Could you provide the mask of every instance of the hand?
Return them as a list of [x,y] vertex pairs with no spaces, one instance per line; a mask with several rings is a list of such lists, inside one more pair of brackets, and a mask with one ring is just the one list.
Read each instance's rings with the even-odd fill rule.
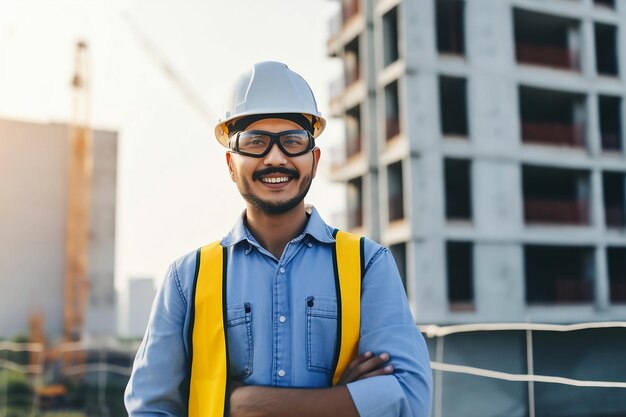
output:
[[384,366],[390,359],[386,352],[374,357],[373,353],[368,351],[353,360],[347,367],[337,385],[345,385],[348,383],[363,379],[381,375],[388,375],[393,373],[393,366],[390,365]]

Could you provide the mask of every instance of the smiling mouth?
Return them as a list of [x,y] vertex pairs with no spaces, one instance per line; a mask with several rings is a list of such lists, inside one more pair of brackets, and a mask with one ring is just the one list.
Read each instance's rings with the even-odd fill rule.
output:
[[283,176],[281,177],[264,177],[260,178],[260,181],[264,183],[270,184],[274,184],[285,183],[291,181],[292,179],[291,177]]

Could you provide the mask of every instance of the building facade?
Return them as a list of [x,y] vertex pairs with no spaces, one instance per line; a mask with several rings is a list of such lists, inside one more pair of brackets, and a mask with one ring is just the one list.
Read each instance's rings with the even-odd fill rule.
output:
[[[498,322],[563,324],[626,320],[626,143],[624,136],[626,85],[626,1],[616,0],[341,0],[339,13],[330,23],[328,54],[343,61],[343,75],[331,85],[331,114],[346,121],[345,157],[332,168],[333,179],[347,184],[348,227],[388,245],[396,258],[417,323],[438,325]],[[623,352],[624,330],[618,329],[591,330],[558,336],[536,332],[530,342],[525,332],[505,331],[464,334],[446,338],[445,361],[520,374],[529,373],[529,363],[534,363],[534,373],[590,380],[624,381],[625,368],[610,365]],[[506,382],[449,373],[439,376],[434,416],[500,415],[626,415],[623,391]],[[438,357],[435,339],[431,339],[432,358]],[[528,345],[536,356],[531,362]],[[492,392],[487,403],[483,394]]]
[[[41,315],[47,340],[54,342],[63,337],[66,230],[68,191],[69,127],[63,124],[43,124],[0,119],[0,247],[0,266],[2,270],[0,277],[0,338],[9,338],[19,334],[29,334],[31,317]],[[114,265],[117,153],[117,133],[95,129],[93,133],[93,165],[89,217],[89,238],[88,261],[89,298],[84,313],[84,336],[94,339],[116,337],[116,305],[114,285]]]

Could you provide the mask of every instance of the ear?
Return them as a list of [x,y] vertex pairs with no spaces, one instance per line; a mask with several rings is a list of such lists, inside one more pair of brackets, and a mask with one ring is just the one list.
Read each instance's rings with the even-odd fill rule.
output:
[[233,164],[232,157],[232,153],[229,151],[227,151],[225,155],[226,157],[226,161],[229,171],[230,177],[231,175],[231,179],[234,183],[235,179],[234,170],[232,164]]
[[321,150],[317,147],[316,147],[312,150],[313,158],[312,177],[315,178],[321,155]]

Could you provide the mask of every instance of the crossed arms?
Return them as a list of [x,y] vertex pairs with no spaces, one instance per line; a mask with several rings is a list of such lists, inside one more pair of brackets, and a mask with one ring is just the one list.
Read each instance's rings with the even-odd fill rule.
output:
[[389,355],[385,353],[376,356],[368,351],[351,362],[337,385],[330,388],[302,389],[292,388],[281,388],[258,386],[239,386],[234,389],[230,398],[230,417],[289,417],[295,415],[302,417],[315,417],[337,415],[344,417],[360,417],[346,385],[351,382],[376,376],[393,374],[393,366],[384,364],[389,361]]

